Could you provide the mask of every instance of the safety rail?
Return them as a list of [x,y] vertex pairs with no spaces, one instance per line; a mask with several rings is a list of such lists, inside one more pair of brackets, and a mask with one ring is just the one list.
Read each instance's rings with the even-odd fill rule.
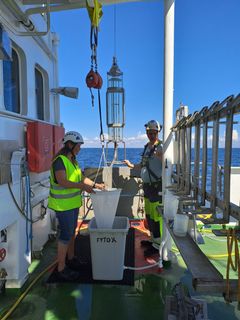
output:
[[[176,194],[180,196],[180,200],[184,201],[184,197],[191,198],[195,201],[194,205],[197,212],[208,212],[212,214],[211,223],[225,223],[229,222],[230,215],[240,221],[240,207],[230,201],[231,173],[233,134],[233,126],[239,122],[235,120],[240,111],[240,94],[235,97],[232,95],[224,99],[222,102],[216,101],[209,107],[205,106],[198,112],[184,116],[176,122],[172,129],[174,135],[177,152],[177,157],[172,175],[173,183],[173,188]],[[223,164],[219,164],[219,153],[220,137],[224,150],[224,155]],[[208,166],[211,166],[211,171],[208,173]],[[208,160],[211,155],[211,161]],[[210,189],[207,188],[210,184]]]

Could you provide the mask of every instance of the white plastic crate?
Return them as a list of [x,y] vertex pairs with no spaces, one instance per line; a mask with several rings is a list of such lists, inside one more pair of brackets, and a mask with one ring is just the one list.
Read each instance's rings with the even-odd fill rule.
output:
[[90,240],[91,249],[92,269],[92,273],[93,279],[98,280],[122,280],[123,276],[123,272],[125,252],[126,237],[129,229],[129,219],[126,217],[121,217],[117,216],[114,220],[112,229],[101,229],[97,228],[96,220],[94,217],[90,222],[89,226]]

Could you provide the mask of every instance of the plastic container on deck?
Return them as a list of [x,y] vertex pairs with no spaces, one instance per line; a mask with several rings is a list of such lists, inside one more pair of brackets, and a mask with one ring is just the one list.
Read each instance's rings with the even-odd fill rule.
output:
[[176,236],[178,236],[182,237],[186,236],[188,229],[188,225],[189,219],[188,215],[184,214],[176,214],[175,219],[174,217],[174,222],[173,231]]
[[118,204],[121,191],[121,189],[111,188],[110,189],[104,190],[100,190],[94,189],[95,193],[91,193],[90,195],[93,207],[94,214],[96,219],[96,223],[98,228],[107,228],[111,229],[113,225],[114,219],[116,212]]
[[94,218],[90,221],[89,225],[90,241],[91,250],[92,268],[92,273],[93,279],[98,280],[122,280],[123,277],[125,252],[126,237],[129,229],[129,219],[126,217],[120,217],[115,217],[112,229],[101,229],[97,228],[96,219]]

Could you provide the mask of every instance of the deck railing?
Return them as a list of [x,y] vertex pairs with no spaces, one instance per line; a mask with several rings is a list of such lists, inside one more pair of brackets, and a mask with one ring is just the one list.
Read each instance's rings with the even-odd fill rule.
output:
[[[181,117],[171,129],[174,134],[176,153],[175,166],[172,174],[173,180],[176,186],[176,193],[185,196],[190,196],[194,201],[196,208],[199,212],[208,212],[212,214],[212,222],[219,223],[228,223],[231,216],[240,221],[240,209],[239,205],[232,203],[230,198],[232,155],[234,125],[237,125],[240,112],[240,93],[237,97],[229,96],[221,102],[217,101],[213,103],[210,107],[203,107],[200,111]],[[224,154],[221,163],[219,161],[219,155],[220,151]]]

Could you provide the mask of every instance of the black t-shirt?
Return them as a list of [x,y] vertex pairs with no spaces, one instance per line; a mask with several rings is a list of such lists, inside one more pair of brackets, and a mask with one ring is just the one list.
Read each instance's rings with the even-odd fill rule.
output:
[[52,166],[53,168],[54,182],[57,183],[58,183],[56,178],[55,173],[57,171],[63,170],[66,171],[66,169],[64,165],[63,160],[59,157],[53,162]]

